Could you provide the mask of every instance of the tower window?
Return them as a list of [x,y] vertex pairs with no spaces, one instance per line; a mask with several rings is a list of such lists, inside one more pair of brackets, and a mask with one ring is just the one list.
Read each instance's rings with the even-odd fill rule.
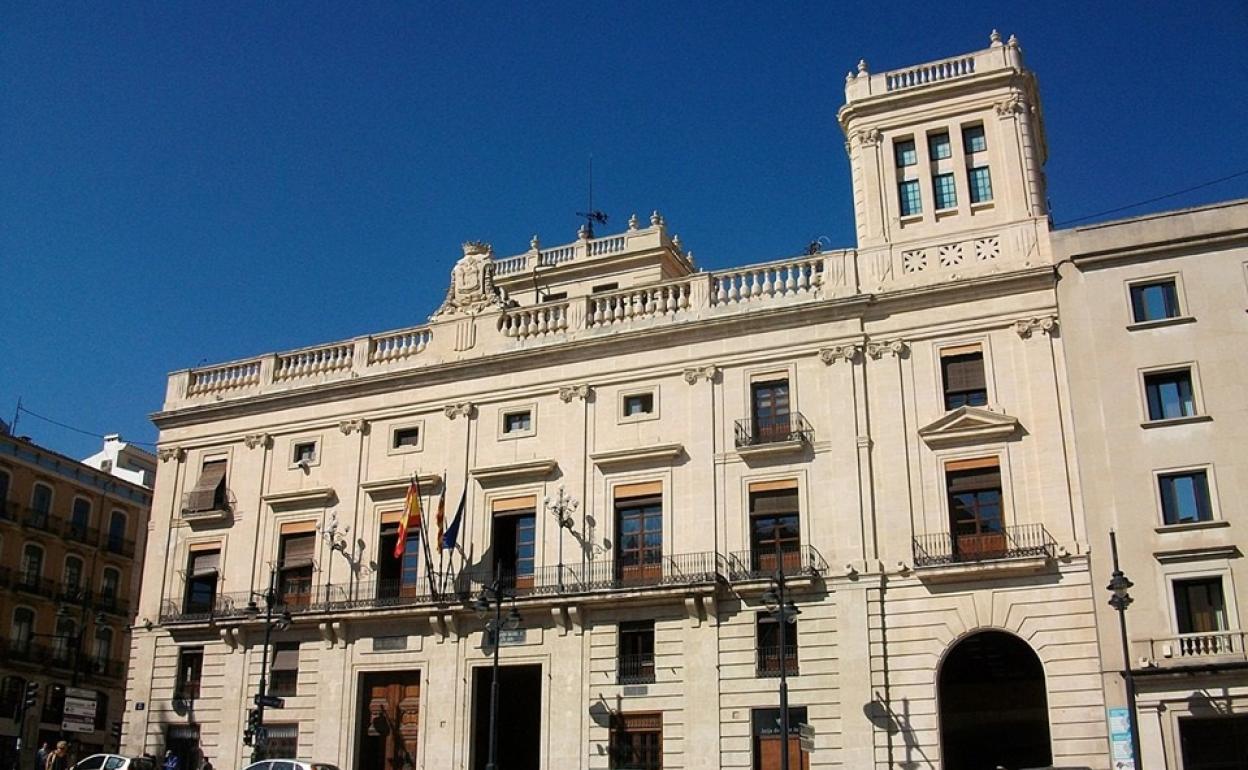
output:
[[929,135],[929,152],[932,160],[938,160],[952,157],[952,151],[949,134],[945,132]]
[[987,149],[985,132],[982,125],[967,126],[963,130],[963,144],[967,153],[981,152]]
[[975,204],[992,201],[992,189],[989,168],[985,166],[968,169],[968,183],[971,203]]
[[956,207],[957,203],[954,177],[952,173],[936,174],[933,178],[935,205],[937,210],[947,209]]
[[899,203],[902,216],[918,215],[922,210],[920,188],[918,180],[909,180],[900,182],[898,187],[899,193]]
[[915,144],[913,140],[896,141],[894,145],[896,164],[899,167],[905,167],[917,164],[917,156]]

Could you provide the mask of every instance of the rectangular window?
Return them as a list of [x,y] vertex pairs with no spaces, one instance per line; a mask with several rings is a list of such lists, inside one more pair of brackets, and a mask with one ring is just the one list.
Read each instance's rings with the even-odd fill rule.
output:
[[316,462],[317,458],[317,443],[314,441],[306,441],[302,442],[297,442],[293,445],[292,458],[292,462],[297,465],[302,464],[312,464]]
[[994,458],[980,460],[962,461],[946,465],[946,483],[954,553],[961,560],[970,560],[1001,557],[1007,549],[1002,508],[1002,491],[999,465]]
[[192,550],[188,557],[185,604],[184,612],[188,614],[211,614],[214,609],[216,592],[219,578],[220,552],[219,548],[207,548],[200,550]]
[[793,434],[791,427],[791,406],[789,382],[787,378],[755,382],[751,383],[751,406],[752,430],[750,434],[750,444],[760,444],[787,441]]
[[419,519],[410,523],[401,554],[395,555],[398,539],[399,521],[404,514],[400,512],[393,512],[384,515],[380,533],[377,575],[377,594],[379,599],[399,600],[418,597],[422,594],[421,545]]
[[611,720],[609,767],[613,770],[662,770],[662,713],[617,713]]
[[392,447],[396,449],[409,448],[415,448],[420,446],[420,427],[396,428],[393,433]]
[[226,459],[213,459],[203,461],[200,475],[192,490],[186,495],[184,510],[188,512],[203,512],[223,510],[227,509],[226,475],[227,463]]
[[787,623],[784,632],[785,638],[782,646],[780,638],[780,622],[768,612],[758,613],[756,620],[756,676],[761,677],[779,676],[783,668],[785,675],[791,676],[799,674],[798,655],[798,636],[796,623]]
[[536,498],[532,496],[493,501],[493,519],[492,547],[496,564],[504,583],[509,583],[518,589],[532,588],[535,572],[535,550]]
[[299,660],[299,642],[277,642],[274,646],[271,674],[268,690],[269,694],[282,697],[297,696],[297,691]]
[[1136,284],[1129,287],[1134,321],[1138,323],[1178,317],[1180,313],[1176,283],[1173,279]]
[[1164,524],[1168,525],[1190,523],[1212,520],[1213,516],[1208,485],[1208,477],[1205,469],[1175,473],[1160,474],[1158,478]]
[[[752,709],[751,717],[753,741],[753,770],[781,770],[782,746],[781,742],[782,728],[779,709],[775,708]],[[790,764],[790,770],[809,770],[810,757],[802,751],[800,745],[800,726],[808,722],[807,709],[803,707],[790,707],[788,717],[788,737]]]
[[503,419],[503,434],[509,434],[527,433],[532,431],[532,415],[530,410],[505,413]]
[[194,700],[200,697],[202,678],[204,651],[203,647],[181,647],[178,653],[178,669],[176,677],[176,687],[175,691],[178,697],[187,700]]
[[898,186],[899,202],[901,216],[908,216],[920,214],[922,210],[919,180],[905,180],[900,182]]
[[305,525],[283,525],[289,529],[281,534],[279,556],[278,592],[282,603],[295,607],[307,606],[311,600],[316,535],[315,531],[290,531],[298,529],[303,529]]
[[988,166],[981,166],[968,169],[968,182],[971,203],[976,204],[991,201],[993,197],[990,173]]
[[[787,573],[800,567],[800,528],[798,488],[794,482],[780,482],[772,484],[761,484],[751,489],[749,497],[750,512],[751,568],[754,572],[767,573],[774,572],[781,563]],[[780,488],[765,488],[773,486]]]
[[591,289],[591,293],[595,294],[608,292],[618,290],[619,286],[618,282],[612,282],[593,286]]
[[1196,412],[1194,402],[1190,368],[1165,372],[1151,373],[1144,376],[1149,421],[1162,420],[1194,416]]
[[933,134],[928,136],[930,160],[935,160],[946,159],[952,157],[952,149],[949,135],[946,131],[941,133]]
[[654,660],[655,624],[653,620],[620,622],[618,630],[617,684],[643,684],[655,682]]
[[965,126],[962,131],[964,148],[967,153],[981,152],[987,150],[986,138],[984,128],[982,125]]
[[657,483],[632,485],[615,489],[615,511],[617,526],[617,579],[626,584],[645,584],[658,582],[662,576],[663,528],[661,487]]
[[563,292],[546,293],[541,296],[541,302],[546,303],[561,301],[567,299],[568,294],[566,291]]
[[895,158],[897,167],[902,168],[917,164],[917,156],[915,142],[911,139],[906,140],[898,141],[894,143]]
[[986,382],[982,349],[976,346],[942,349],[940,358],[945,410],[951,410],[964,406],[985,406],[987,402]]
[[[298,723],[271,724],[266,722],[264,727],[267,731],[267,743],[259,753],[265,758],[279,759],[284,758],[290,758],[298,756],[298,736],[299,728]],[[275,763],[274,768],[280,768],[288,764],[293,767],[293,763]]]
[[1177,627],[1180,634],[1209,633],[1229,630],[1222,580],[1220,577],[1175,580],[1173,584]]
[[954,175],[951,173],[935,174],[933,180],[934,201],[936,210],[942,210],[956,207],[957,203]]
[[638,394],[632,394],[624,396],[623,403],[623,416],[628,417],[651,414],[654,412],[654,397],[653,393],[642,393]]

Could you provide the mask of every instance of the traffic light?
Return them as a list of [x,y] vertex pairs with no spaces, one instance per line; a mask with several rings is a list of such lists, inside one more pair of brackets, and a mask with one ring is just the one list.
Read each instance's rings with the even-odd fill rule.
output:
[[34,681],[27,681],[23,703],[23,710],[28,710],[32,709],[37,705],[38,695],[40,685]]
[[110,733],[115,742],[120,742],[122,735],[123,722],[119,721],[114,721],[112,724]]
[[253,745],[257,744],[256,737],[261,731],[262,718],[260,709],[250,709],[248,713],[247,726],[244,732],[244,737],[243,741],[245,745]]

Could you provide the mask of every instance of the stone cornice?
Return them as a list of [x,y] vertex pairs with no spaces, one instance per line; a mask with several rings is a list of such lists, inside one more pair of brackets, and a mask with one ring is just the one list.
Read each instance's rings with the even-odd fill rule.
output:
[[491,483],[514,482],[530,479],[548,477],[558,466],[557,461],[550,459],[537,460],[516,462],[502,465],[479,467],[470,470],[470,475],[483,484]]
[[[372,497],[379,497],[406,491],[412,479],[411,475],[405,476],[371,480],[362,482],[359,487]],[[440,474],[421,474],[417,478],[422,491],[439,488],[443,480]]]
[[264,502],[275,508],[312,507],[318,504],[323,505],[331,504],[336,498],[335,490],[331,487],[319,487],[308,489],[269,493],[261,497]]
[[590,459],[597,465],[601,467],[629,464],[670,464],[679,458],[684,452],[684,446],[679,443],[646,446],[639,448],[633,448],[600,452],[590,454]]

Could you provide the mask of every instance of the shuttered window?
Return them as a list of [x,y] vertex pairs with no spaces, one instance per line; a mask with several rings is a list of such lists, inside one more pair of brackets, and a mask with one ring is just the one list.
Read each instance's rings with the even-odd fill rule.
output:
[[982,350],[975,346],[942,351],[941,361],[945,408],[951,410],[963,406],[983,406],[987,404],[986,382]]
[[226,479],[227,461],[222,459],[204,461],[200,475],[195,485],[187,495],[186,502],[184,509],[190,512],[198,512],[218,510],[224,510],[226,505]]
[[777,568],[776,551],[780,551],[783,565],[788,568],[800,562],[800,527],[798,490],[794,485],[787,488],[764,488],[752,487],[749,498],[750,510],[751,570],[771,571]]
[[275,646],[269,690],[270,694],[283,697],[296,696],[297,692],[300,646],[298,642],[277,642]]
[[609,767],[630,770],[660,770],[662,766],[662,714],[658,712],[652,713],[618,713],[613,719],[610,739],[611,753]]
[[[966,549],[979,548],[983,543],[971,539],[978,536],[993,535],[999,538],[1004,528],[1002,509],[1002,496],[1000,471],[995,459],[985,459],[963,463],[961,467],[953,463],[946,467],[946,484],[952,530],[958,543],[965,545]],[[994,548],[1000,545],[995,540],[988,544]]]

